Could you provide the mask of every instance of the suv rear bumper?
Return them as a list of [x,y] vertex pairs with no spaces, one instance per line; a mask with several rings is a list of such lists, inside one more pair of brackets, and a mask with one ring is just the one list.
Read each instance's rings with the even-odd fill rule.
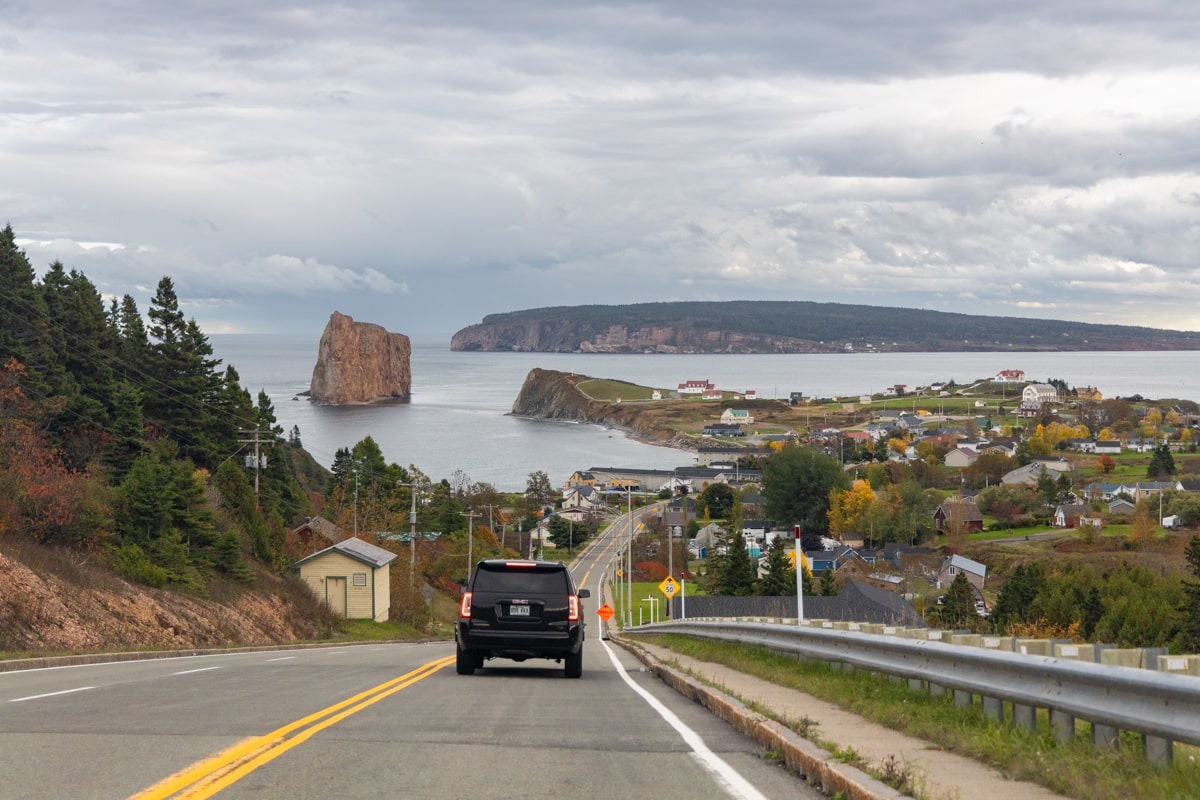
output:
[[575,625],[565,631],[518,631],[472,628],[469,623],[460,621],[456,625],[456,641],[460,650],[481,655],[486,658],[499,657],[521,660],[528,658],[544,658],[557,659],[580,652],[584,639],[584,629],[582,624]]

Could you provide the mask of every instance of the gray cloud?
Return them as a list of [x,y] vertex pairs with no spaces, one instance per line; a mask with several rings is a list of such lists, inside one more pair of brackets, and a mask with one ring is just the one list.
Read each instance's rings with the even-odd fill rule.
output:
[[411,332],[448,333],[489,313],[541,305],[671,299],[786,298],[885,304],[1198,329],[1200,138],[1200,10],[1191,2],[1017,2],[991,6],[948,2],[563,4],[535,0],[429,3],[182,2],[41,0],[6,4],[0,25],[0,214],[11,223],[39,268],[58,257],[116,295],[171,275],[207,330],[319,330],[333,308]]

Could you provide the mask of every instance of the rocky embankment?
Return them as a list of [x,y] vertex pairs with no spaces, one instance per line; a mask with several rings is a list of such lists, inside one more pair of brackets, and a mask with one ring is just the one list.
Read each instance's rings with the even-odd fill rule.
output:
[[688,450],[695,445],[688,437],[678,435],[659,415],[649,413],[644,405],[635,403],[613,403],[588,399],[578,387],[581,382],[594,379],[589,376],[535,368],[528,373],[512,409],[513,415],[534,419],[582,422],[613,427],[641,440]]
[[81,566],[70,581],[45,570],[33,570],[21,562],[0,553],[0,584],[5,587],[0,599],[0,652],[66,652],[196,648],[280,644],[317,638],[316,618],[311,607],[301,609],[284,596],[260,590],[246,590],[224,602],[135,586],[95,567]]
[[331,404],[360,404],[380,400],[409,398],[411,390],[411,343],[408,336],[390,332],[377,324],[356,322],[350,317],[334,311],[319,342],[317,361],[310,381],[310,399],[315,402]]

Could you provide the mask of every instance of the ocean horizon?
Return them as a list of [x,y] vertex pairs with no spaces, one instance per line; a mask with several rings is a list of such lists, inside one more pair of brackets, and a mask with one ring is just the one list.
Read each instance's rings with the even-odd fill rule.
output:
[[261,388],[271,399],[283,430],[298,426],[303,446],[324,466],[330,466],[337,448],[350,447],[369,434],[379,445],[387,461],[417,468],[436,481],[462,471],[472,482],[489,482],[504,491],[523,491],[529,472],[545,470],[553,485],[561,485],[576,469],[615,466],[670,470],[695,463],[690,452],[629,439],[623,432],[594,425],[532,420],[511,416],[512,406],[530,369],[541,368],[621,380],[671,390],[686,380],[708,380],[724,390],[740,392],[753,389],[760,398],[787,399],[793,390],[808,396],[856,398],[901,383],[913,388],[942,380],[965,385],[1008,369],[1022,369],[1029,380],[1063,379],[1071,386],[1095,386],[1107,397],[1138,395],[1154,399],[1200,400],[1200,351],[1046,353],[1042,352],[900,353],[704,355],[452,352],[447,339],[412,340],[412,396],[408,401],[352,406],[312,404],[307,397],[320,336],[277,334],[210,334],[215,355],[238,371],[243,386],[255,397]]

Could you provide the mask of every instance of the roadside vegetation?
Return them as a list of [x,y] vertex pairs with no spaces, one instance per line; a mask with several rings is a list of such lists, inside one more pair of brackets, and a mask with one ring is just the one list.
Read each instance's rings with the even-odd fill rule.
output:
[[[804,692],[871,721],[991,765],[1013,779],[1036,782],[1066,796],[1086,800],[1127,800],[1132,797],[1192,800],[1200,794],[1200,767],[1197,749],[1178,745],[1173,766],[1149,765],[1139,752],[1140,743],[1135,735],[1123,734],[1120,751],[1108,752],[1091,747],[1087,726],[1083,724],[1075,742],[1059,743],[1043,714],[1035,730],[1027,731],[986,718],[978,701],[972,709],[955,709],[951,696],[936,697],[909,690],[906,685],[861,672],[836,673],[823,663],[805,662],[761,648],[723,643],[670,634],[647,637],[643,640],[697,659],[717,663],[790,689]],[[820,728],[810,720],[779,720],[798,733],[833,751],[853,744],[822,741]]]

